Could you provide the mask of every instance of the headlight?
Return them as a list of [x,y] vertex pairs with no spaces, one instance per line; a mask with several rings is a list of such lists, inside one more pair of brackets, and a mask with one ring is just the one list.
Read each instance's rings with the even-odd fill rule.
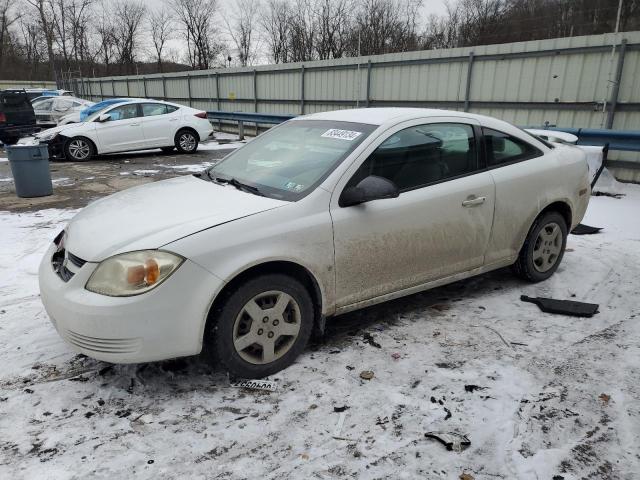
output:
[[117,255],[107,259],[100,263],[89,279],[85,287],[88,291],[109,296],[130,296],[142,294],[156,287],[169,277],[184,261],[183,257],[164,251],[148,250],[133,252]]
[[50,141],[54,139],[58,134],[57,132],[53,132],[51,133],[44,133],[35,137],[36,138],[41,141]]

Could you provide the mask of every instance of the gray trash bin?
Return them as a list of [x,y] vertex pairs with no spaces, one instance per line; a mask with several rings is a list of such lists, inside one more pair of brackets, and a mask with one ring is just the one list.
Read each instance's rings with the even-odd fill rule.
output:
[[27,198],[51,195],[53,192],[49,164],[48,145],[15,145],[13,146],[5,146],[13,177],[17,196]]

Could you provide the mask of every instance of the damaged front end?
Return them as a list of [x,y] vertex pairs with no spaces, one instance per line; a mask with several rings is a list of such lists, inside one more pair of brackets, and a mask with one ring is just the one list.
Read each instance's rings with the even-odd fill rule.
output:
[[61,160],[65,159],[64,147],[69,138],[57,132],[55,133],[47,134],[44,131],[43,134],[34,136],[33,143],[43,145],[47,145],[50,159]]

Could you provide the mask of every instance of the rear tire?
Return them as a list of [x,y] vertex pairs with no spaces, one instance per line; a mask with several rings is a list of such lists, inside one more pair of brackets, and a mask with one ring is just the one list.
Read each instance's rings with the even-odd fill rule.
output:
[[70,161],[89,161],[95,154],[95,147],[91,141],[83,137],[73,137],[66,141],[64,148],[64,154],[66,159]]
[[516,275],[530,282],[538,282],[548,279],[557,269],[562,260],[566,245],[568,230],[564,217],[559,212],[551,211],[540,215],[535,221],[529,232],[516,262],[513,267]]
[[174,139],[175,143],[175,147],[179,153],[193,153],[197,150],[198,146],[199,140],[198,136],[196,132],[190,129],[183,129],[178,131]]
[[305,347],[311,334],[314,321],[314,311],[311,296],[304,286],[293,278],[280,274],[267,274],[249,280],[227,296],[211,313],[210,321],[205,337],[205,348],[213,363],[221,366],[233,376],[244,378],[261,378],[275,373],[292,364]]

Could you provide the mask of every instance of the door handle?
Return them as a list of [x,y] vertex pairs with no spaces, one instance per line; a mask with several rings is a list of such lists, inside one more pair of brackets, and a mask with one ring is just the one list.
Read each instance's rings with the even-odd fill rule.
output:
[[465,207],[471,207],[483,204],[486,200],[486,197],[479,197],[473,196],[471,197],[470,197],[466,200],[462,202],[462,206]]
[[136,124],[132,124],[128,125],[133,127],[136,126],[140,126],[140,123],[134,123]]
[[176,121],[179,119],[177,118],[170,118],[170,121],[174,122],[172,121]]

